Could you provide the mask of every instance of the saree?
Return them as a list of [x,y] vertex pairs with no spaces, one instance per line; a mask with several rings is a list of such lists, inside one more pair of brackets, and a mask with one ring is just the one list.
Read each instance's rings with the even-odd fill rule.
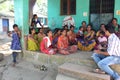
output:
[[41,52],[45,53],[46,54],[56,54],[56,48],[55,50],[52,46],[52,42],[51,44],[52,40],[52,37],[50,40],[48,37],[44,37],[40,45],[40,48]]
[[75,45],[69,46],[68,38],[66,37],[60,36],[58,39],[58,43],[57,44],[58,50],[60,54],[64,54],[64,55],[76,52],[77,48],[77,46]]
[[28,37],[28,43],[27,41],[28,47],[27,49],[31,51],[38,51],[39,49],[38,44],[39,43],[34,41],[37,40],[37,35],[33,35],[35,36],[33,38],[30,34],[29,38],[30,37],[34,39],[29,39]]
[[69,46],[70,45],[77,45],[77,41],[76,34],[74,33],[72,33],[68,35]]
[[58,42],[57,45],[58,49],[61,49],[68,48],[68,38],[66,37],[61,36],[58,38]]
[[45,36],[44,34],[38,34],[38,38],[39,48],[40,50],[40,45],[42,41]]
[[95,35],[94,31],[89,32],[91,33],[87,33],[83,39],[79,39],[78,42],[78,48],[83,51],[91,51],[94,47],[96,44],[95,40],[94,39],[94,35]]

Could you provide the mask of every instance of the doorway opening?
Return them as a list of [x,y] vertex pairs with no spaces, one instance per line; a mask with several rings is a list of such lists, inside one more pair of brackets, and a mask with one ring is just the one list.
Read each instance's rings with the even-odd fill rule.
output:
[[90,22],[93,26],[93,29],[98,30],[100,26],[100,24],[108,24],[110,22],[114,15],[114,6],[115,0],[90,0]]

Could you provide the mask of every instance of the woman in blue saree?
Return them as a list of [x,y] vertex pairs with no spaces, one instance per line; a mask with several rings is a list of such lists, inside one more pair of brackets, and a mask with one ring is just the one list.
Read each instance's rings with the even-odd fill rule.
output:
[[87,30],[84,34],[84,38],[82,39],[83,38],[78,39],[78,48],[83,51],[91,51],[94,47],[96,44],[95,40],[94,39],[95,35],[95,31],[92,30],[92,26],[90,25],[88,25],[87,28]]

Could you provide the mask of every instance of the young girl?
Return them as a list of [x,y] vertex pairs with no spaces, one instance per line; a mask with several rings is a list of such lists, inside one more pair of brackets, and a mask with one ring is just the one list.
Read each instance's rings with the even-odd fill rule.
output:
[[78,33],[77,34],[77,38],[79,39],[83,39],[84,37],[84,33],[83,32],[84,28],[81,26],[79,29]]
[[48,30],[46,34],[46,37],[44,37],[40,45],[40,49],[42,53],[43,51],[43,53],[53,55],[51,54],[56,54],[57,49],[54,49],[52,46],[52,31],[50,30]]
[[21,48],[22,50],[20,40],[21,34],[18,28],[18,26],[19,25],[15,24],[13,26],[14,31],[12,33],[12,37],[11,48],[13,52],[12,54],[13,58],[13,65],[14,67],[17,61],[16,62],[16,58],[18,54],[18,52],[21,52]]
[[107,36],[106,38],[105,33],[106,32],[102,31],[99,33],[98,42],[98,46],[97,46],[99,50],[106,51],[107,47]]

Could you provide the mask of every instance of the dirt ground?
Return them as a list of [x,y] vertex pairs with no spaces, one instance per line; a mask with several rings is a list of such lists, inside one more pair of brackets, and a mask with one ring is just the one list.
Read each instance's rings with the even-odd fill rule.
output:
[[0,61],[0,80],[56,80],[57,70],[57,66],[55,69],[55,65],[53,69],[52,65],[46,65],[48,64],[44,65],[47,67],[47,71],[41,71],[39,67],[34,67],[36,66],[40,66],[33,63],[26,61],[19,57],[18,58],[18,63],[15,68],[14,66],[13,68],[12,63],[12,58],[10,49],[11,39],[11,38],[7,36],[8,35],[4,33],[0,33],[0,53],[4,54],[4,60],[2,61]]

